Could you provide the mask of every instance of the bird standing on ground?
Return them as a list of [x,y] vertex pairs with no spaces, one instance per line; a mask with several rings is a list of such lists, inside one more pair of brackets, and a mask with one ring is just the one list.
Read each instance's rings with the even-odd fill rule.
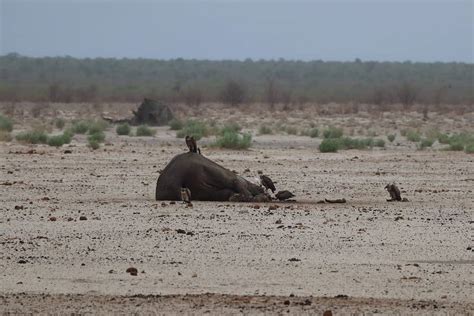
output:
[[274,193],[276,190],[275,186],[273,182],[268,176],[264,175],[263,174],[261,171],[258,171],[258,172],[260,179],[260,183],[264,186],[266,190],[270,190],[269,189]]
[[276,194],[275,195],[278,200],[282,201],[287,200],[295,196],[294,194],[286,190],[282,190],[284,191],[280,191]]
[[385,185],[385,189],[389,192],[391,199],[387,199],[387,201],[391,202],[392,201],[402,201],[401,194],[399,189],[394,183],[390,184],[389,183],[386,187]]
[[191,202],[191,193],[189,189],[184,187],[182,187],[181,190],[181,201],[182,199],[183,203],[190,204]]

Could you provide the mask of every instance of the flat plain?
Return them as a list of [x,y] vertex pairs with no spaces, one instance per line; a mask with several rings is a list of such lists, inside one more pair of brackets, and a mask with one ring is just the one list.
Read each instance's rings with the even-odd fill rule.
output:
[[[454,116],[432,114],[426,123],[420,114],[383,113],[377,117],[366,114],[344,114],[320,116],[303,112],[267,114],[214,109],[200,115],[219,121],[235,121],[254,134],[252,147],[247,150],[212,149],[209,138],[200,142],[205,156],[245,177],[254,178],[260,169],[276,182],[277,189],[295,192],[295,201],[265,203],[193,202],[193,207],[154,199],[155,184],[160,172],[172,157],[187,150],[185,144],[167,127],[159,127],[154,137],[117,136],[112,126],[107,131],[105,145],[94,151],[86,146],[85,136],[75,135],[71,144],[58,148],[42,145],[25,145],[14,141],[0,143],[0,313],[44,313],[236,314],[292,313],[313,314],[330,310],[334,313],[437,314],[474,314],[473,268],[474,156],[463,152],[444,151],[438,143],[422,151],[398,134],[403,128],[414,125],[424,129],[438,128],[448,132],[473,131],[474,113]],[[258,125],[284,119],[286,125],[300,127],[311,122],[320,127],[330,124],[344,127],[347,134],[369,131],[382,137],[391,132],[397,133],[397,139],[383,148],[322,153],[317,149],[321,139],[280,133],[257,135]],[[384,185],[397,182],[408,202],[388,202]],[[14,131],[28,128],[34,118],[16,113]],[[346,198],[346,204],[320,203],[325,199]],[[80,114],[61,107],[60,114],[73,118]],[[138,269],[137,277],[125,272],[130,266]],[[51,115],[38,120],[46,121]]]

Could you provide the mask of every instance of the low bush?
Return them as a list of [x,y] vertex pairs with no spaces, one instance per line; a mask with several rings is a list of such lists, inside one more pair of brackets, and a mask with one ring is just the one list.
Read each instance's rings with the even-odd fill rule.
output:
[[327,138],[323,140],[319,146],[319,148],[320,152],[324,153],[331,152],[337,152],[340,147],[340,141],[337,139],[331,138]]
[[438,135],[438,139],[439,143],[444,144],[449,144],[450,140],[450,138],[448,134],[444,133],[441,133]]
[[16,140],[23,143],[38,144],[43,144],[47,143],[48,139],[48,135],[43,131],[28,131],[26,132],[22,132],[16,135]]
[[63,118],[56,118],[54,121],[54,123],[55,127],[61,130],[64,128],[66,122],[65,121]]
[[223,134],[218,137],[213,146],[221,148],[234,149],[246,149],[251,146],[252,138],[251,134],[246,133],[242,134],[235,131],[228,130]]
[[0,142],[10,142],[12,139],[11,133],[9,131],[1,130],[0,131]]
[[131,128],[129,124],[128,123],[124,123],[119,125],[116,127],[116,133],[119,135],[129,135],[131,132]]
[[391,134],[387,136],[387,138],[391,143],[395,140],[396,136],[395,134]]
[[13,124],[11,120],[9,118],[2,115],[0,115],[0,131],[4,131],[11,132],[13,129]]
[[51,146],[60,147],[65,144],[69,144],[70,143],[72,139],[71,135],[67,133],[64,133],[60,135],[51,136],[49,137],[47,143]]
[[474,144],[468,144],[470,145],[466,145],[465,148],[465,152],[470,154],[474,153]]
[[411,141],[412,142],[419,142],[421,140],[421,136],[419,132],[414,130],[409,130],[406,132],[406,136],[407,140]]
[[77,121],[72,123],[71,131],[75,134],[86,134],[89,129],[89,125],[87,121]]
[[332,127],[333,126],[329,127],[323,131],[323,135],[325,139],[336,138],[341,138],[343,135],[343,130],[342,128]]
[[273,132],[271,128],[269,126],[265,125],[261,125],[259,128],[258,133],[260,135],[266,135],[273,134]]
[[312,128],[309,132],[309,136],[312,138],[317,138],[319,135],[319,130],[316,128]]
[[237,132],[241,131],[242,127],[236,123],[231,123],[224,125],[219,131],[219,135],[223,135],[227,132],[232,132],[239,133]]
[[100,131],[89,135],[88,136],[87,138],[89,142],[94,141],[98,142],[99,143],[103,142],[105,139],[105,133],[101,131]]
[[428,147],[431,147],[433,145],[434,141],[433,139],[425,138],[420,141],[419,149],[424,149]]
[[209,130],[206,124],[203,122],[195,120],[188,120],[185,124],[182,129],[177,132],[176,136],[179,138],[183,138],[188,135],[189,136],[191,136],[195,138],[195,140],[200,140],[200,139],[209,135]]
[[98,149],[100,147],[100,143],[99,142],[95,140],[90,140],[89,138],[88,143],[88,147],[89,147],[94,150]]
[[448,150],[455,151],[463,151],[465,146],[461,143],[459,142],[453,142],[452,144],[451,142],[448,148]]
[[373,145],[376,147],[385,147],[385,141],[382,139],[377,139],[375,140]]
[[154,129],[149,128],[147,125],[142,125],[138,127],[137,126],[136,132],[136,136],[143,136],[148,137],[153,136],[156,134],[156,130]]
[[182,129],[184,125],[182,121],[178,119],[174,118],[169,123],[170,129],[173,130],[180,130]]
[[297,135],[298,133],[298,131],[296,127],[291,126],[287,126],[285,129],[286,133],[289,135]]

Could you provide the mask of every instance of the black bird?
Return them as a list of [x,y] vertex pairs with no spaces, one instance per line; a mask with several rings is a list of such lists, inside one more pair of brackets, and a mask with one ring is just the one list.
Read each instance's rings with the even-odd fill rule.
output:
[[259,171],[260,181],[262,185],[267,189],[265,190],[269,190],[270,189],[273,194],[276,190],[275,186],[273,182],[268,176],[264,175],[263,175],[261,171]]
[[196,142],[194,138],[195,137],[186,136],[185,139],[186,144],[189,149],[190,153],[191,152],[197,153],[199,149],[198,150]]
[[275,195],[278,200],[282,201],[287,200],[295,196],[294,194],[286,190],[282,190],[284,191],[280,191]]
[[391,184],[387,184],[389,185],[385,186],[385,189],[389,192],[391,199],[387,200],[388,201],[402,201],[401,194],[399,188],[393,183]]

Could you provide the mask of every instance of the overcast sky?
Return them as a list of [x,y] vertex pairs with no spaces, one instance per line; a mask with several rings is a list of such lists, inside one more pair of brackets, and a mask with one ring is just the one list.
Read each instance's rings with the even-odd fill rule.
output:
[[474,31],[473,8],[474,1],[439,0],[397,1],[382,0],[376,1],[348,0],[299,2],[295,1],[166,1],[32,0],[0,0],[0,54],[15,52],[29,56],[120,57],[133,58],[137,57],[167,59],[175,58],[218,59],[256,59],[351,60],[356,59],[386,61],[454,61],[473,62]]

